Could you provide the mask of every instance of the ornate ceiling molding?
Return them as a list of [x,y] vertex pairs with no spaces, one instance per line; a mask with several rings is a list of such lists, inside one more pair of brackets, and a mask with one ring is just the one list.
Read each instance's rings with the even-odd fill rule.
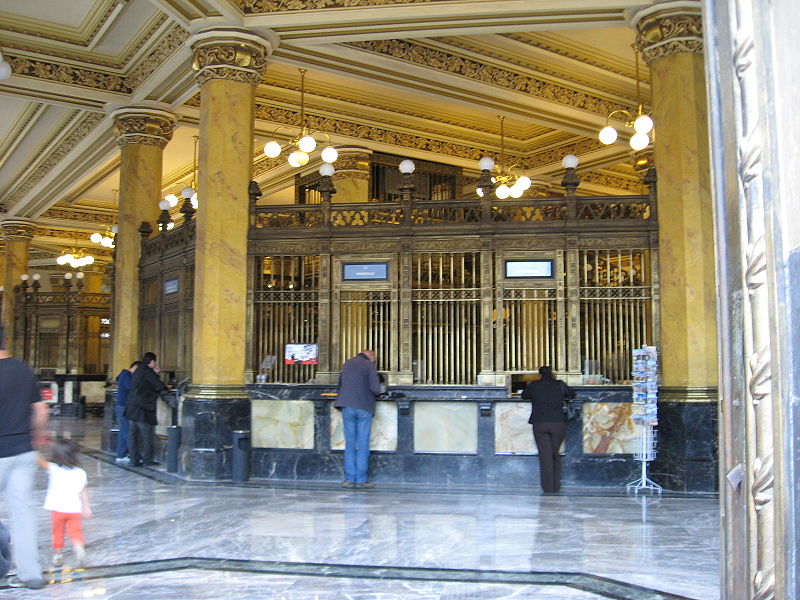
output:
[[43,32],[34,30],[29,26],[25,26],[7,20],[3,25],[3,29],[14,33],[32,37],[84,47],[88,47],[93,39],[116,10],[115,3],[110,3],[105,12],[96,19],[92,30],[85,33],[83,39],[58,33],[51,31]]
[[425,46],[421,44],[402,40],[379,40],[371,41],[347,42],[348,46],[417,65],[449,73],[475,81],[531,95],[540,99],[604,116],[614,110],[625,108],[627,106],[611,102],[600,97],[552,83],[530,76],[468,58]]
[[39,219],[50,219],[64,221],[79,221],[83,224],[91,223],[101,225],[112,225],[115,221],[114,215],[71,209],[53,207],[44,212]]
[[581,184],[593,184],[616,189],[629,193],[641,193],[643,186],[640,180],[621,176],[617,176],[606,173],[593,171],[580,174]]
[[15,75],[108,92],[128,95],[133,93],[160,65],[181,48],[189,36],[187,31],[176,25],[171,29],[154,50],[149,53],[131,72],[128,76],[106,72],[85,67],[78,67],[61,63],[25,57],[6,51],[4,56],[9,62]]
[[58,144],[48,152],[43,161],[30,173],[24,179],[6,198],[6,210],[10,210],[26,194],[47,175],[53,168],[103,121],[105,115],[98,113],[90,113],[81,119],[68,135]]
[[36,229],[36,225],[29,221],[23,220],[7,220],[0,223],[0,228],[4,241],[30,241],[33,237]]
[[45,106],[41,103],[31,103],[19,116],[0,145],[0,167],[5,162],[10,154],[22,139],[34,122],[45,111]]
[[245,15],[266,14],[277,12],[302,11],[319,9],[369,7],[414,4],[423,4],[442,0],[231,0]]

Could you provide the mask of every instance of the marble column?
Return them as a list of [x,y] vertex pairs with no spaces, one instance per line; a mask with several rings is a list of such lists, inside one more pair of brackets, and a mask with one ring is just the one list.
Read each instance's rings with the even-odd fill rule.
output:
[[198,208],[196,222],[192,384],[184,397],[182,412],[183,431],[179,472],[195,479],[218,479],[229,474],[230,465],[225,448],[230,446],[232,430],[249,429],[251,404],[245,391],[247,275],[247,237],[249,221],[248,185],[251,178],[254,137],[254,90],[260,81],[273,46],[269,41],[246,30],[232,27],[200,31],[190,41],[194,54],[194,67],[201,92]]
[[631,20],[637,32],[637,42],[651,71],[653,115],[656,126],[655,159],[658,172],[658,198],[661,323],[662,399],[666,401],[714,401],[718,385],[715,262],[705,79],[700,2],[682,0],[657,3],[637,11]]
[[9,350],[14,353],[14,341],[16,333],[14,329],[14,307],[15,303],[14,292],[14,287],[21,284],[21,275],[28,272],[28,257],[30,245],[35,229],[34,223],[26,220],[15,219],[3,221],[0,226],[5,244],[5,258],[3,304],[3,322]]
[[[103,360],[105,358],[101,354],[100,331],[100,316],[92,315],[85,316],[84,357],[82,364],[86,366],[86,372],[90,374],[100,374],[105,372]],[[85,272],[83,292],[87,294],[97,294],[101,293],[103,276],[102,267],[97,266]]]
[[159,213],[158,204],[161,198],[162,165],[163,151],[172,136],[175,118],[163,105],[149,104],[121,108],[113,112],[121,153],[118,216],[118,232],[115,238],[115,248],[112,330],[111,373],[117,373],[150,348],[139,348],[139,265],[142,238],[138,230],[143,221],[154,224]]
[[332,197],[332,203],[358,203],[370,201],[370,173],[372,158],[372,151],[365,148],[344,146],[337,148],[339,155],[335,165],[336,171],[332,178],[337,193]]

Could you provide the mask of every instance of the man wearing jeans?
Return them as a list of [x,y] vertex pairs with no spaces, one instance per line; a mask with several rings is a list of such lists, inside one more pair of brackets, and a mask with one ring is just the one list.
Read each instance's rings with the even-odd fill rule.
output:
[[10,355],[6,349],[4,331],[0,326],[0,487],[6,498],[6,505],[10,518],[13,558],[17,569],[16,576],[7,583],[14,587],[42,588],[44,583],[38,558],[37,521],[32,502],[37,453],[35,449],[44,443],[48,411],[46,404],[41,401],[36,377],[28,365]]
[[132,376],[141,364],[139,360],[133,362],[129,368],[123,369],[117,377],[117,386],[115,409],[118,424],[118,428],[116,462],[128,462],[129,430],[129,423],[124,414],[131,385]]
[[356,487],[369,488],[374,486],[367,478],[370,449],[369,445],[372,420],[375,412],[375,396],[383,392],[375,364],[375,353],[371,350],[365,350],[345,362],[339,377],[338,396],[334,406],[342,411],[345,445],[344,460],[345,480],[342,487],[352,488]]

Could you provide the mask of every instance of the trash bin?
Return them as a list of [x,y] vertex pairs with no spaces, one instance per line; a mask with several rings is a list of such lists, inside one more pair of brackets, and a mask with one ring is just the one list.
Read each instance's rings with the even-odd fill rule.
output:
[[167,426],[167,446],[166,467],[166,471],[170,473],[176,473],[178,470],[178,453],[181,441],[181,427],[177,426]]
[[248,481],[249,477],[250,443],[250,430],[237,430],[232,432],[232,482],[237,483],[242,483]]

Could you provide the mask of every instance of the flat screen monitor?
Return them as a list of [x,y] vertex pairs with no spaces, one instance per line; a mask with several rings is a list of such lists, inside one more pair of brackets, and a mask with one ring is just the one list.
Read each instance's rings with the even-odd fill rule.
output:
[[540,260],[505,260],[505,278],[530,278],[537,279],[552,278],[554,273],[554,261],[551,259],[544,259]]
[[342,281],[388,281],[388,272],[389,262],[374,262],[360,263],[346,262],[342,264]]
[[284,359],[285,364],[299,364],[314,365],[318,364],[318,344],[285,344],[285,350]]

